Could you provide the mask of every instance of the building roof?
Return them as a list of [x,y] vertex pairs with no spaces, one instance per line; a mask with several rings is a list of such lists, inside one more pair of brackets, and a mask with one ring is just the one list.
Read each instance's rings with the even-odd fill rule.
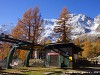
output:
[[[45,48],[46,49],[55,49],[68,48],[73,48],[71,49],[75,52],[73,53],[77,53],[83,51],[83,49],[76,45],[72,43],[52,43],[45,45],[44,49]],[[65,50],[65,52],[66,52],[66,51]]]

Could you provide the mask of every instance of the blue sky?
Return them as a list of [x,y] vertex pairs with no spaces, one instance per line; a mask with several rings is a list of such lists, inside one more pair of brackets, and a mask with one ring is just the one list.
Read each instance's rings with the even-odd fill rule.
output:
[[13,23],[16,24],[18,20],[18,18],[22,18],[23,13],[28,9],[31,7],[34,8],[36,6],[38,6],[42,15],[43,20],[44,19],[47,19],[58,18],[61,11],[63,7],[66,7],[70,13],[76,14],[80,14],[81,13],[86,15],[92,18],[93,18],[99,14],[100,14],[100,0],[0,0],[0,25],[5,24]]

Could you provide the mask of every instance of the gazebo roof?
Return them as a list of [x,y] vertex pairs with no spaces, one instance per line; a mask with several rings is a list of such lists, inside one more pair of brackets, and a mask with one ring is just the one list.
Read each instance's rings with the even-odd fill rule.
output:
[[72,48],[73,51],[77,53],[83,51],[83,49],[76,45],[72,43],[52,43],[45,45],[45,47],[43,48],[48,49],[55,49],[68,48]]

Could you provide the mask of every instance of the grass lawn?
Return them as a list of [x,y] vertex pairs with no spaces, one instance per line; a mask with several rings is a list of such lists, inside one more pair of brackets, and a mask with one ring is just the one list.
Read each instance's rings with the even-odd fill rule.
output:
[[36,67],[13,67],[13,69],[0,70],[1,75],[2,74],[11,75],[48,75],[46,74],[50,73],[50,75],[61,75],[61,74],[64,70],[57,68],[50,68]]
[[[100,74],[100,67],[85,67],[81,69],[74,70],[70,69],[65,69],[55,68],[51,68],[37,67],[21,67],[15,66],[17,67],[13,67],[13,69],[0,70],[0,75],[61,75],[63,72],[63,74],[69,72],[74,72],[72,73],[77,72],[77,73],[88,72],[92,72],[90,71],[95,72],[99,72],[99,74],[98,75]],[[98,74],[94,74],[92,75],[96,75]],[[90,75],[90,74],[89,73],[89,75]]]

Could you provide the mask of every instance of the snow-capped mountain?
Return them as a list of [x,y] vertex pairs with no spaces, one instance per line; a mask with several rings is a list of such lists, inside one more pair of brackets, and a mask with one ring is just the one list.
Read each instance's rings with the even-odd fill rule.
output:
[[16,26],[11,23],[10,24],[6,24],[0,25],[0,33],[4,33],[7,34],[11,33],[11,30]]
[[41,35],[43,37],[40,37],[39,41],[40,41],[44,38],[49,39],[53,42],[55,42],[56,39],[59,38],[59,32],[58,34],[53,31],[55,26],[57,26],[57,19],[44,19],[43,26],[44,30]]
[[75,15],[77,14],[71,14],[70,18],[69,18],[68,22],[73,28],[71,32],[72,32],[72,38],[75,38],[79,35],[91,32],[91,27],[93,26],[93,22],[94,22],[92,18],[91,20],[91,18],[86,16],[86,15],[81,14]]
[[[74,39],[78,37],[86,35],[91,36],[96,36],[100,37],[100,15],[96,16],[93,20],[92,18],[85,16],[87,15],[79,14],[70,14],[70,18],[69,18],[67,23],[71,25],[72,29],[71,31],[72,35],[71,34],[71,39]],[[58,33],[56,33],[52,30],[54,30],[54,27],[58,25],[57,22],[59,20],[55,19],[44,19],[43,25],[42,25],[44,29],[44,31],[43,31],[39,40],[40,41],[44,38],[49,39],[53,42],[54,42],[58,39],[56,38],[59,38],[60,34]],[[7,33],[7,34],[11,32],[11,29],[15,27],[13,24],[9,24],[5,25],[0,25],[0,33],[3,33],[1,32],[6,33]]]
[[99,32],[100,32],[100,15],[99,15],[95,17],[94,20],[94,28],[93,29]]
[[[94,36],[92,35],[96,36],[96,35],[100,36],[100,15],[97,16],[93,19],[89,17],[85,16],[87,15],[79,14],[75,15],[77,14],[70,14],[70,17],[68,21],[68,25],[69,23],[73,29],[71,31],[72,35],[71,36],[72,39],[74,39],[78,37],[86,35],[86,34],[89,35]],[[61,34],[58,34],[53,31],[55,26],[59,25],[57,23],[57,19],[44,19],[44,21],[43,26],[45,30],[42,34],[42,37],[39,39],[45,38],[49,39],[53,42],[55,42],[55,41],[59,36]]]

